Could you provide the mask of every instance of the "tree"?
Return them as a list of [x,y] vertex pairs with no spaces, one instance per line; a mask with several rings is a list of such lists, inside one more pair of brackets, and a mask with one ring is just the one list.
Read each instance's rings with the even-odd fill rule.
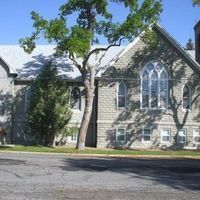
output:
[[191,38],[189,38],[187,43],[186,44],[186,49],[189,50],[194,50],[194,45]]
[[55,142],[55,136],[65,127],[71,116],[71,113],[69,103],[69,95],[68,88],[65,81],[61,80],[57,75],[57,71],[55,67],[54,68],[50,62],[49,64],[45,66],[31,87],[30,101],[28,113],[28,124],[33,134],[36,138],[39,143],[45,145],[50,146],[54,146]]
[[[78,139],[77,146],[78,149],[83,149],[85,145],[85,140],[90,118],[91,117],[94,94],[95,86],[95,78],[96,70],[100,64],[108,49],[114,46],[120,46],[123,39],[126,39],[130,41],[142,31],[147,30],[148,26],[157,20],[162,9],[161,0],[142,0],[144,1],[136,0],[69,0],[59,8],[59,16],[55,19],[48,21],[35,12],[31,13],[33,21],[34,32],[31,36],[20,40],[21,47],[23,47],[26,52],[29,53],[36,47],[35,42],[42,34],[49,42],[54,42],[57,44],[56,51],[57,55],[67,55],[79,70],[81,74],[85,91],[85,108]],[[127,17],[123,23],[113,23],[112,14],[109,10],[109,5],[114,4],[114,3],[121,4],[126,7],[127,13]],[[93,44],[98,44],[100,36],[107,39],[108,44],[106,48],[98,47],[94,49],[92,47]],[[76,22],[78,22],[71,27],[67,26],[67,17],[75,13],[74,17],[77,17]],[[96,61],[96,64],[91,65],[89,61],[92,55],[100,53],[98,52],[103,52]],[[82,63],[77,62],[77,58],[82,58]]]
[[199,6],[200,4],[200,0],[193,0],[193,5],[196,6],[196,5]]

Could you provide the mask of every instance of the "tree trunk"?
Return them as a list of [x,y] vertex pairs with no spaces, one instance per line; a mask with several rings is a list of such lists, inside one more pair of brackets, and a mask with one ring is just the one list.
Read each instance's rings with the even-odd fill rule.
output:
[[84,81],[85,97],[85,107],[80,129],[79,134],[78,140],[76,148],[80,150],[83,150],[85,147],[85,141],[88,128],[92,112],[93,106],[94,93],[95,87],[94,85],[95,71],[94,69],[91,69],[90,75],[90,79],[91,80],[87,79]]

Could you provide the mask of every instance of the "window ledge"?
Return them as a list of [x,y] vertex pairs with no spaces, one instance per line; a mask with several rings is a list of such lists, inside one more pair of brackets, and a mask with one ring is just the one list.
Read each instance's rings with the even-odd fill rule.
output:
[[148,111],[146,112],[151,111],[161,111],[166,112],[168,110],[163,108],[162,110],[162,108],[156,109],[151,108],[151,109],[140,108],[141,111]]
[[161,144],[171,144],[171,141],[161,141]]
[[72,109],[70,110],[74,113],[81,113],[81,110],[77,109]]
[[152,141],[142,141],[142,143],[148,144],[152,144]]
[[186,145],[188,143],[186,142],[178,142],[175,144],[182,145]]
[[115,109],[120,110],[127,110],[127,108],[125,107],[118,107]]
[[182,112],[192,112],[191,109],[186,109],[182,108]]
[[198,145],[200,144],[200,142],[193,142],[193,144]]
[[125,141],[117,141],[115,142],[119,145],[123,145],[127,142]]

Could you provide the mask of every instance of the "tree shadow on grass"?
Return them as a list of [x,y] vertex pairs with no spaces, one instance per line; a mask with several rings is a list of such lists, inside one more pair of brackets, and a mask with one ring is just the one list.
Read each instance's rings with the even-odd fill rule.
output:
[[184,190],[188,189],[191,190],[196,191],[200,190],[200,181],[199,177],[200,173],[200,160],[196,159],[137,159],[103,158],[90,158],[76,159],[68,158],[63,161],[65,165],[60,167],[63,171],[81,171],[94,173],[92,172],[98,172],[102,173],[105,172],[116,173],[121,174],[127,176],[128,179],[133,178],[140,179],[153,182],[154,184],[158,184],[166,186],[173,189],[180,190]]

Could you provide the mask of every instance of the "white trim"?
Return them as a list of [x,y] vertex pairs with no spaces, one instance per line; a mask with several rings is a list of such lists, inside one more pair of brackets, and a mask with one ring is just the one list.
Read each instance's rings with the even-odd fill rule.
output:
[[170,34],[159,24],[157,23],[155,23],[154,27],[162,33],[174,46],[175,47],[176,47],[179,52],[190,61],[193,66],[200,72],[200,66],[196,60],[186,51],[185,50]]
[[[178,129],[177,132],[177,143],[180,144],[186,144],[187,142],[187,129]],[[179,139],[181,137],[185,137],[185,141],[184,142],[180,142]],[[185,136],[180,136],[179,133],[180,131],[184,131]]]
[[[125,143],[126,141],[126,136],[127,132],[126,134],[126,128],[120,127],[116,128],[116,130],[115,139],[117,143]],[[118,136],[123,134],[119,134],[118,130],[121,129],[124,131],[124,135],[123,133],[124,137],[124,140],[122,141],[118,140]]]
[[[195,137],[200,137],[200,133],[200,129],[194,129],[193,132],[193,143],[196,144],[200,144],[200,142],[195,142],[195,139],[194,141]],[[197,136],[194,134],[197,134],[196,131],[199,132],[199,134]]]
[[[155,28],[176,48],[191,64],[200,72],[200,66],[196,60],[178,43],[161,25],[157,23],[153,24],[155,25],[150,26],[150,28],[152,31],[154,27]],[[129,44],[116,56],[111,61],[107,63],[107,66],[104,71],[106,71],[110,66],[114,65],[114,63],[136,44],[136,43],[140,41],[142,37],[145,33],[145,31],[144,31],[141,33]]]
[[120,58],[127,52],[135,45],[136,45],[136,43],[140,41],[142,37],[145,33],[145,31],[144,31],[138,35],[133,41],[134,42],[129,43],[120,53],[107,64],[109,68],[111,66]]
[[[183,85],[182,88],[182,98],[181,102],[182,106],[182,111],[186,112],[187,111],[191,111],[192,109],[192,103],[191,105],[192,99],[192,91],[190,85],[187,83]],[[183,108],[183,91],[185,86],[187,86],[189,89],[189,109],[185,108]]]
[[[142,131],[142,142],[145,143],[151,143],[152,141],[152,128],[143,128]],[[146,141],[144,141],[144,135],[145,137],[144,130],[149,130],[150,131],[150,135],[148,136],[150,136],[150,140]],[[147,135],[146,134],[146,136],[147,136]]]
[[[127,101],[126,103],[127,99],[127,89],[126,84],[122,81],[120,82],[118,82],[117,87],[116,100],[118,110],[119,109],[126,109]],[[125,103],[124,107],[119,107],[118,104],[118,99],[119,95],[118,95],[120,83],[121,85],[122,83],[125,89],[125,97],[124,95],[125,99]]]
[[[161,129],[161,135],[160,133],[161,139],[161,143],[171,143],[171,129],[167,128],[163,128],[165,129]],[[169,141],[163,141],[163,136],[165,136],[169,137]],[[168,131],[169,135],[164,135],[164,131]]]
[[[73,135],[67,136],[67,142],[69,143],[73,143],[71,144],[76,143],[77,143],[78,137],[78,132]],[[76,140],[72,140],[73,136],[75,136]]]
[[[7,63],[2,57],[1,55],[0,58],[5,64],[6,64],[9,69],[9,74],[19,75],[18,74],[10,65],[10,64]],[[12,69],[12,73],[11,71]]]

